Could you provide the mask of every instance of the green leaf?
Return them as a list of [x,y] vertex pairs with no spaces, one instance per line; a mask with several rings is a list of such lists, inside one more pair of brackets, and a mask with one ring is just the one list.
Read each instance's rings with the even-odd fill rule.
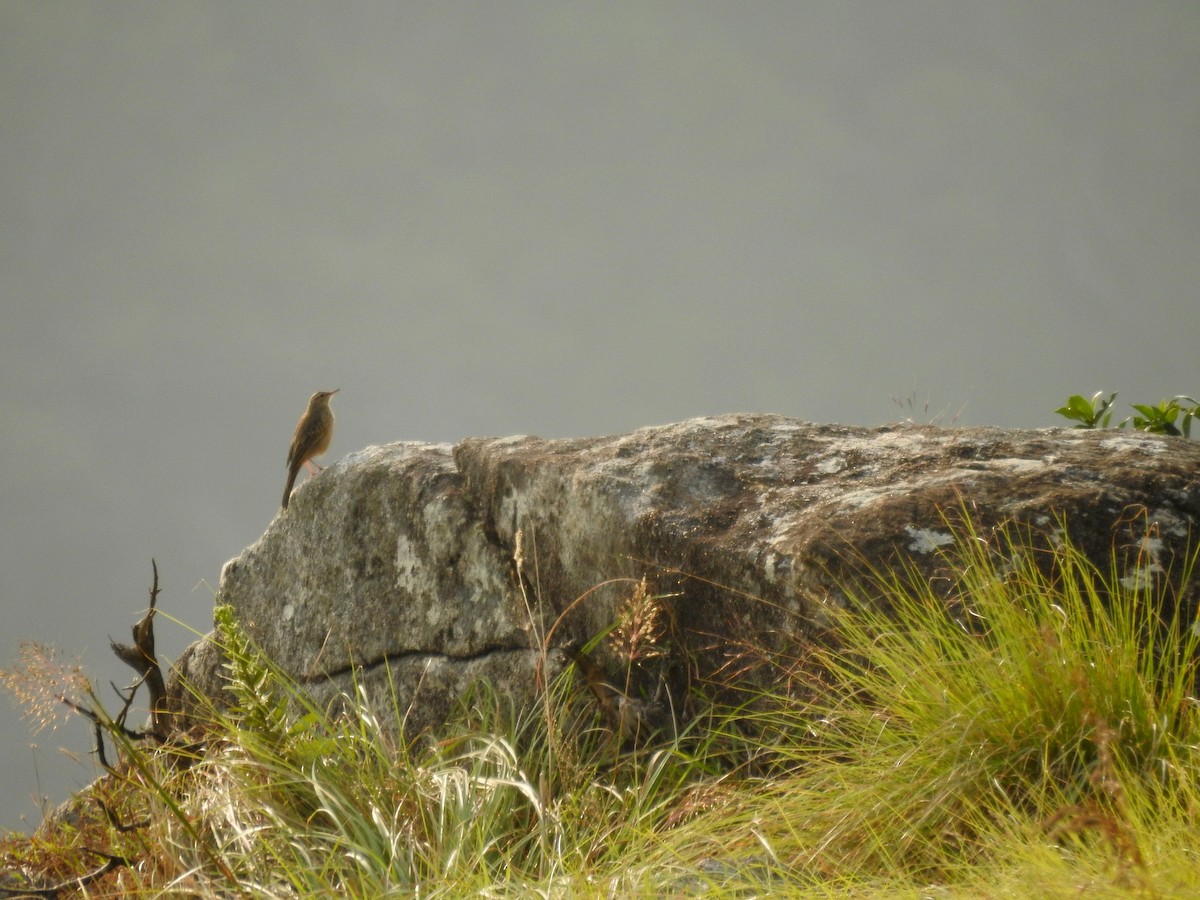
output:
[[1070,420],[1078,422],[1077,428],[1093,429],[1099,427],[1107,427],[1111,418],[1111,406],[1117,395],[1114,391],[1107,399],[1101,399],[1103,390],[1093,395],[1090,400],[1082,395],[1072,395],[1068,400],[1066,405],[1057,409],[1056,413]]

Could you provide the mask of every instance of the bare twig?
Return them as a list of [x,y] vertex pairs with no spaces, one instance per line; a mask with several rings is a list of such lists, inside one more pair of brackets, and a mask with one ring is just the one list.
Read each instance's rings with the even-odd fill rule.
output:
[[95,746],[94,750],[102,767],[111,773],[116,774],[115,770],[106,757],[103,735],[105,729],[119,730],[123,735],[131,739],[140,739],[144,737],[143,733],[127,729],[115,722],[107,722],[91,709],[80,704],[67,697],[60,695],[58,699],[65,705],[92,722],[95,734]]

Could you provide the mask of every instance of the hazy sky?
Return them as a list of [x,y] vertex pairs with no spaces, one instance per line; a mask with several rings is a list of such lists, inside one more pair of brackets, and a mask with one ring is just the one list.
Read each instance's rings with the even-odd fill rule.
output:
[[[129,677],[108,655],[107,635],[122,639],[147,602],[151,556],[160,563],[163,612],[206,631],[220,566],[263,533],[278,508],[290,433],[311,391],[337,387],[338,428],[327,461],[371,443],[525,433],[558,436],[611,433],[703,414],[764,411],[869,426],[908,417],[970,425],[1047,426],[1067,394],[1117,390],[1137,403],[1200,390],[1200,3],[1181,2],[629,2],[564,3],[60,2],[0,3],[0,626],[0,667],[13,662],[20,639],[44,641],[81,658],[100,684]],[[93,773],[55,748],[87,754],[90,734],[78,720],[33,736],[8,701],[0,701],[0,828],[38,822],[37,789],[56,802]],[[183,626],[160,623],[160,650],[172,658],[190,638]]]

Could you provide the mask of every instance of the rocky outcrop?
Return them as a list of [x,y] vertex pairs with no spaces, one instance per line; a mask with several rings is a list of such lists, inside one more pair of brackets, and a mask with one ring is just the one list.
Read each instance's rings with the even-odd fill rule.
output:
[[[946,519],[967,510],[978,529],[1016,520],[1050,533],[1065,523],[1078,545],[1104,561],[1115,552],[1126,578],[1167,569],[1182,555],[1200,519],[1200,442],[1119,431],[956,429],[904,425],[870,429],[813,424],[770,415],[729,415],[590,439],[470,439],[453,446],[400,443],[353,452],[303,485],[259,541],[224,567],[219,594],[267,654],[321,700],[361,687],[387,709],[395,696],[410,731],[437,724],[469,684],[482,679],[520,700],[534,695],[542,658],[551,668],[564,664],[558,646],[583,647],[612,628],[642,582],[661,615],[642,637],[655,642],[654,664],[637,669],[641,684],[624,684],[622,691],[681,709],[687,684],[729,685],[754,676],[758,663],[775,653],[801,655],[805,640],[821,628],[825,604],[843,601],[841,587],[862,566],[886,568],[900,556],[931,579],[945,562],[936,550],[950,540]],[[179,663],[184,673],[213,693],[218,687],[220,654],[201,644]],[[588,656],[601,672],[624,671],[609,639]]]

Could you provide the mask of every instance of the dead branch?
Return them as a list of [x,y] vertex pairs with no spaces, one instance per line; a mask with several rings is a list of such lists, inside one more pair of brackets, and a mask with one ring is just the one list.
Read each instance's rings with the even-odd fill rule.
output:
[[64,892],[81,890],[117,868],[124,867],[131,867],[132,863],[127,857],[109,854],[105,852],[91,849],[83,848],[84,852],[103,858],[105,862],[97,869],[84,875],[42,888],[0,886],[0,896],[12,898],[29,897],[38,897],[57,898]]
[[93,799],[101,808],[112,827],[119,833],[128,833],[149,826],[152,821],[148,818],[128,824],[122,822],[116,812],[104,801],[95,796]]
[[132,703],[133,694],[141,683],[145,683],[150,695],[151,735],[162,742],[166,736],[166,725],[164,719],[166,707],[166,695],[165,682],[156,656],[153,624],[157,597],[160,592],[156,561],[152,559],[153,577],[149,607],[144,617],[132,626],[133,645],[122,644],[110,639],[110,645],[115,655],[138,673],[139,679],[130,689],[130,696],[126,700],[125,709],[117,720],[123,724],[124,714]]

